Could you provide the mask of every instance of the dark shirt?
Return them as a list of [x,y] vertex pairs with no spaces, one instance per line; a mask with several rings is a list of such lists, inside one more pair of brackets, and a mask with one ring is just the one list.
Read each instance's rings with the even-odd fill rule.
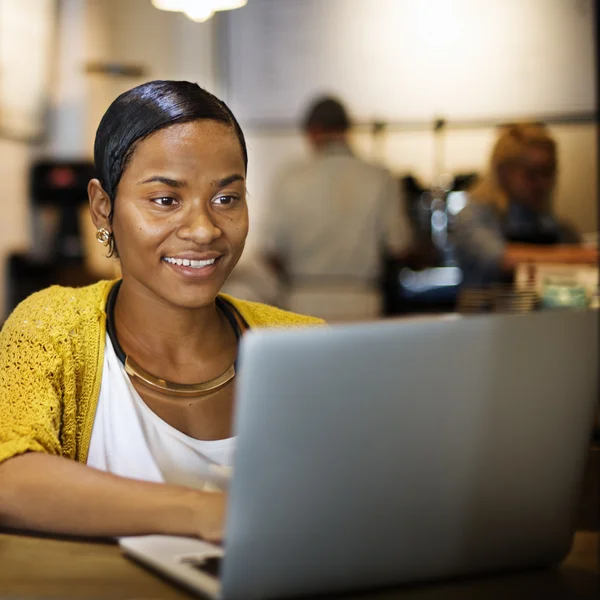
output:
[[458,216],[454,234],[455,249],[458,261],[463,273],[463,285],[471,287],[486,287],[493,283],[506,281],[501,269],[501,264],[507,242],[541,245],[579,243],[579,236],[575,231],[559,221],[550,213],[539,213],[512,202],[504,215],[492,205],[469,203]]

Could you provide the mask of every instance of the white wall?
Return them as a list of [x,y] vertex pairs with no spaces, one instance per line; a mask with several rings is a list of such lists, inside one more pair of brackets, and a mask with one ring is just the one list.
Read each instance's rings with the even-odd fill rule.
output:
[[88,45],[86,25],[87,5],[79,0],[62,0],[60,4],[58,28],[58,38],[56,62],[50,100],[49,128],[47,135],[47,142],[36,149],[37,154],[67,159],[76,158],[86,154],[88,150],[85,137],[87,110],[87,83],[82,71],[84,62],[87,57],[87,49]]
[[252,0],[245,8],[230,13],[230,100],[244,122],[295,122],[313,96],[326,90],[348,100],[358,120],[429,121],[441,116],[448,120],[513,119],[527,115],[540,116],[595,110],[595,98],[592,0]]
[[32,223],[29,207],[28,182],[30,165],[34,157],[45,154],[63,157],[79,156],[84,149],[80,132],[85,123],[85,109],[82,96],[82,86],[77,59],[82,56],[84,44],[81,21],[85,14],[85,5],[79,0],[63,0],[58,22],[57,57],[50,94],[48,140],[43,144],[34,144],[0,139],[0,178],[3,203],[2,219],[0,219],[0,315],[4,315],[6,283],[6,258],[10,252],[26,250],[30,247]]
[[27,199],[28,176],[31,151],[29,144],[0,139],[0,191],[2,208],[0,222],[0,319],[3,314],[5,282],[6,258],[8,254],[16,249],[26,249],[29,244],[29,213]]
[[143,67],[144,75],[139,78],[119,78],[97,75],[88,78],[102,98],[102,103],[97,103],[95,113],[89,115],[89,124],[94,132],[104,111],[116,96],[134,86],[153,79],[182,79],[194,81],[213,92],[219,91],[215,65],[214,46],[215,21],[211,20],[205,23],[195,23],[178,13],[157,10],[151,5],[150,0],[86,0],[96,6],[101,21],[95,25],[105,29],[108,42],[103,52],[97,57],[111,62],[132,64]]

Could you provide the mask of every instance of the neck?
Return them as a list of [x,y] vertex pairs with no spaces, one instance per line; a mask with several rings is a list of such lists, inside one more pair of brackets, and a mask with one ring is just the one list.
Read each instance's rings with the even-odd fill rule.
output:
[[120,286],[114,312],[115,325],[119,342],[125,353],[141,359],[159,359],[167,365],[175,366],[189,363],[215,353],[231,342],[235,343],[235,336],[214,302],[209,305],[195,309],[188,309],[176,307],[166,302],[145,287],[126,277]]
[[348,146],[348,140],[346,132],[333,132],[331,133],[323,134],[319,136],[314,136],[312,139],[313,146],[318,153],[325,152],[332,148]]

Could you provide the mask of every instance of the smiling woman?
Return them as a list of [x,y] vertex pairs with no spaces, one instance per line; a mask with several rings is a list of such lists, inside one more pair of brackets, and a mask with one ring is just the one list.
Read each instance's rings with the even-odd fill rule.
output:
[[220,290],[242,254],[248,230],[246,187],[247,154],[244,136],[233,114],[221,100],[191,82],[152,81],[122,94],[111,105],[99,125],[94,149],[97,176],[88,185],[91,213],[99,241],[119,257],[123,279],[77,289],[54,287],[30,296],[11,315],[0,335],[0,525],[71,534],[110,536],[161,533],[198,536],[213,540],[221,538],[225,514],[223,470],[232,466],[235,444],[232,432],[237,351],[240,338],[247,328],[318,325],[320,321],[222,295]]
[[245,154],[240,147],[242,142],[229,124],[205,119],[174,124],[154,132],[137,143],[118,182],[118,201],[113,200],[104,187],[102,173],[99,180],[93,180],[89,186],[92,214],[95,226],[110,230],[124,270],[125,289],[130,288],[129,280],[160,298],[166,295],[171,304],[197,308],[212,302],[240,257],[248,230],[248,217],[245,196]]

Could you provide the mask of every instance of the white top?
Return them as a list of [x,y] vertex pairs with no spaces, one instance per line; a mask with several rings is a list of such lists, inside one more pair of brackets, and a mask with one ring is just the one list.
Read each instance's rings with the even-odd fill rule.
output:
[[179,431],[164,421],[147,406],[133,386],[114,350],[111,340],[107,333],[101,387],[86,465],[125,477],[155,482],[164,482],[202,489],[226,488],[230,473],[235,445],[235,438],[212,441],[197,440]]

